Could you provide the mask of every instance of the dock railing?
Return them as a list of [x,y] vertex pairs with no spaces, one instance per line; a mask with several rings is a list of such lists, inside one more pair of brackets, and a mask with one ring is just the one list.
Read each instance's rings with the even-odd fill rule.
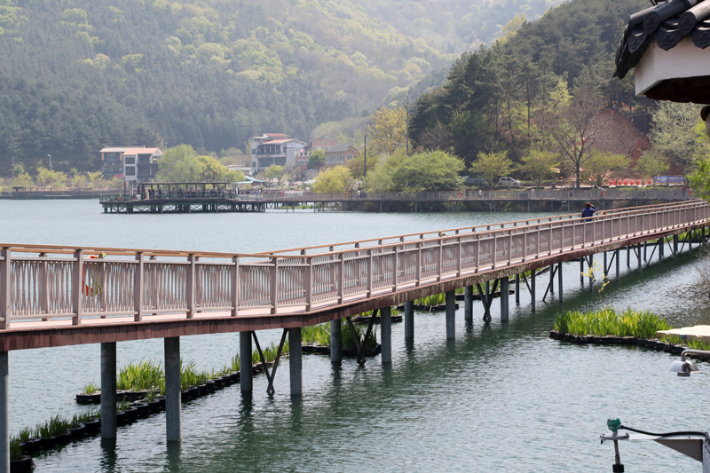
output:
[[72,319],[72,325],[81,325],[85,319],[132,315],[137,323],[152,315],[184,313],[189,320],[199,312],[220,311],[236,316],[242,311],[259,309],[263,312],[279,315],[280,309],[303,310],[341,305],[355,298],[364,299],[388,292],[534,261],[576,250],[656,234],[700,225],[710,218],[710,207],[703,201],[686,202],[598,212],[593,218],[583,219],[574,214],[365,240],[254,254],[240,254],[190,251],[0,244],[0,328],[9,328],[12,322],[29,320]]

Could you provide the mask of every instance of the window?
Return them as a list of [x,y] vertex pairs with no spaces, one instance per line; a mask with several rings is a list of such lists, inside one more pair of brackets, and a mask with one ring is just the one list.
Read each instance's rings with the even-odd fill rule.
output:
[[125,175],[128,176],[135,176],[136,174],[136,170],[135,166],[126,166],[125,169]]
[[124,160],[125,164],[129,164],[131,165],[135,164],[135,157],[125,157]]
[[351,160],[353,159],[353,155],[347,155],[347,160]]
[[275,152],[276,154],[280,154],[281,152],[281,147],[282,146],[278,145],[277,144]]

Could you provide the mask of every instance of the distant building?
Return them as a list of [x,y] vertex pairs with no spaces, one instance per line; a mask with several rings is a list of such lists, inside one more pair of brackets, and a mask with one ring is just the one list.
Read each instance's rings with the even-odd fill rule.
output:
[[158,148],[132,147],[108,147],[100,150],[102,161],[102,172],[104,176],[109,178],[116,177],[123,177],[125,181],[149,182],[153,180],[158,171],[158,161],[163,152]]
[[124,171],[123,166],[123,153],[130,148],[128,147],[107,147],[100,150],[102,165],[102,173],[104,177],[111,178],[122,175]]
[[339,141],[326,137],[322,137],[317,139],[312,140],[308,148],[308,152],[312,152],[318,149],[323,149],[324,151],[328,151],[332,148],[341,144]]
[[272,165],[278,165],[286,167],[294,167],[296,164],[295,156],[303,151],[306,147],[306,143],[296,139],[288,138],[285,134],[271,133],[266,133],[262,135],[252,138],[251,151],[251,160],[252,176]]
[[155,177],[159,169],[158,161],[163,152],[158,148],[129,148],[123,153],[124,173],[124,181],[151,182]]
[[331,148],[327,151],[325,151],[325,167],[334,167],[340,165],[346,165],[348,164],[357,157],[358,149],[350,145],[344,144],[340,144]]

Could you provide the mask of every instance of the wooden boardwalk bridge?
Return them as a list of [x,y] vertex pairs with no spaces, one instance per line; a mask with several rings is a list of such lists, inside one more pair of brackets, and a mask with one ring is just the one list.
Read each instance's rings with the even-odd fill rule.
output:
[[459,191],[408,193],[361,193],[351,192],[334,194],[293,191],[244,194],[226,190],[215,191],[199,190],[188,193],[184,191],[162,191],[157,194],[103,194],[100,200],[104,213],[182,213],[205,212],[262,212],[268,209],[291,208],[303,205],[324,209],[329,205],[338,204],[343,210],[359,208],[367,204],[378,206],[380,211],[388,211],[391,205],[414,204],[415,212],[430,204],[449,204],[454,210],[468,203],[488,204],[492,211],[496,204],[509,202],[528,203],[528,210],[533,204],[548,203],[550,211],[559,210],[565,206],[569,210],[580,202],[590,201],[599,202],[601,209],[615,202],[631,202],[631,205],[692,200],[692,191],[671,189],[655,190],[610,190],[570,190],[520,191],[512,190],[478,191],[463,190]]
[[[414,337],[413,300],[424,296],[446,293],[446,338],[455,338],[455,289],[465,288],[465,320],[473,321],[473,286],[493,282],[507,295],[510,278],[530,288],[532,311],[537,300],[535,271],[525,278],[526,271],[551,266],[547,290],[553,287],[558,276],[558,297],[563,300],[562,261],[578,260],[593,268],[593,255],[603,252],[605,276],[615,262],[618,279],[621,248],[637,258],[639,271],[643,265],[641,244],[653,243],[660,256],[680,252],[678,235],[696,229],[705,241],[705,228],[709,226],[710,208],[706,202],[698,200],[600,212],[586,220],[574,214],[318,246],[252,254],[241,254],[189,251],[0,244],[0,473],[9,472],[8,351],[101,342],[101,435],[107,439],[116,438],[116,342],[153,338],[165,338],[166,406],[166,428],[168,441],[181,440],[179,336],[240,332],[240,359],[251,359],[252,341],[259,330],[282,329],[289,339],[291,394],[301,395],[301,327],[331,321],[331,359],[338,363],[342,357],[341,320],[357,314],[379,308],[381,320],[382,363],[391,363],[390,306],[405,304],[405,336]],[[252,391],[251,366],[242,364],[241,390]],[[482,298],[483,318],[490,318],[491,297]],[[508,320],[508,297],[501,297],[501,320]]]

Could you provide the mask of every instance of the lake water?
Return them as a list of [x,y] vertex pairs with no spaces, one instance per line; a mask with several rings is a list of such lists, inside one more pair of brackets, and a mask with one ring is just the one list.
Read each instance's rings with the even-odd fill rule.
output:
[[[655,264],[638,275],[633,260],[630,273],[623,252],[621,283],[612,282],[602,293],[584,291],[579,282],[579,263],[564,263],[565,303],[537,301],[538,312],[531,313],[528,293],[522,292],[520,306],[511,298],[510,322],[500,324],[498,300],[493,303],[493,322],[483,323],[480,302],[474,305],[474,326],[464,325],[463,308],[457,312],[456,341],[446,342],[444,313],[416,313],[414,344],[405,344],[402,324],[393,324],[393,363],[383,368],[377,356],[361,366],[351,359],[334,369],[326,356],[304,355],[302,401],[291,400],[286,359],[277,373],[273,398],[266,395],[266,376],[255,376],[253,397],[244,398],[237,385],[183,405],[183,442],[179,448],[166,448],[164,413],[119,429],[116,449],[104,450],[96,437],[35,458],[36,471],[97,472],[284,472],[406,472],[455,471],[478,472],[611,471],[613,445],[598,442],[608,417],[620,417],[624,424],[650,431],[707,430],[710,413],[702,407],[710,386],[710,365],[700,362],[701,375],[681,380],[666,371],[674,356],[638,348],[569,345],[547,338],[557,312],[567,309],[594,309],[607,305],[651,310],[666,317],[673,326],[710,323],[707,290],[702,289],[696,258],[686,255]],[[407,214],[319,213],[310,211],[231,214],[143,215],[102,215],[97,201],[0,201],[0,242],[254,252],[530,218],[536,213],[429,213]],[[83,409],[73,399],[86,383],[99,381],[99,344],[10,352],[10,410],[12,431],[42,422],[54,414],[69,416]],[[700,463],[655,443],[622,442],[621,457],[629,472],[701,471]],[[182,358],[196,362],[199,369],[220,368],[238,352],[238,334],[182,337]],[[118,366],[146,359],[162,361],[164,343],[160,339],[118,343]],[[258,333],[262,345],[278,341],[279,331]]]

